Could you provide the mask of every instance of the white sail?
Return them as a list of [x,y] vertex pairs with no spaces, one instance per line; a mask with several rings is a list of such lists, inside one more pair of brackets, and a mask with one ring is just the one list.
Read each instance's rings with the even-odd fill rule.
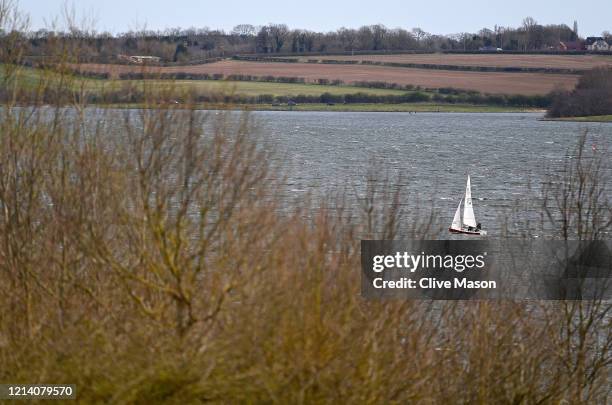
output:
[[462,200],[461,200],[458,206],[453,219],[451,226],[452,229],[461,230],[462,226],[461,217],[461,206]]
[[470,178],[468,174],[467,184],[466,187],[465,196],[465,200],[463,218],[463,224],[472,227],[476,227],[476,222],[472,204],[471,191]]

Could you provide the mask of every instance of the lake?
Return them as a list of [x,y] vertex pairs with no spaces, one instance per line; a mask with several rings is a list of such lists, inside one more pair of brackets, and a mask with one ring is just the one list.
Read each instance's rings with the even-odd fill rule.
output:
[[[287,185],[289,194],[297,195],[310,192],[316,196],[323,196],[334,189],[363,190],[367,171],[375,159],[382,170],[401,175],[410,193],[418,193],[422,205],[433,205],[439,213],[440,226],[448,227],[458,203],[463,196],[467,174],[471,176],[476,218],[493,237],[500,232],[502,218],[517,202],[536,201],[546,172],[561,170],[571,157],[571,152],[583,130],[589,132],[588,151],[611,154],[612,124],[541,121],[543,114],[529,113],[415,113],[253,112],[253,116],[260,131],[278,147],[288,164]],[[538,215],[535,211],[528,215],[534,221]]]

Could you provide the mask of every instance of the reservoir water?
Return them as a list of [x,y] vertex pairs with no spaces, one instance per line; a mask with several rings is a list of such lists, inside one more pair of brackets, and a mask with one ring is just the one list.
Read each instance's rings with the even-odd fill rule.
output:
[[[397,184],[408,197],[401,201],[405,212],[413,213],[418,208],[435,213],[435,225],[445,237],[450,237],[447,230],[459,202],[464,194],[467,175],[471,177],[473,205],[476,218],[488,232],[489,237],[499,237],[509,223],[533,236],[538,236],[531,224],[541,219],[542,183],[574,162],[574,151],[581,134],[588,133],[585,149],[587,158],[595,156],[612,163],[612,123],[591,123],[544,121],[540,113],[459,113],[275,112],[250,112],[255,130],[274,148],[281,164],[286,187],[281,197],[291,209],[293,201],[312,196],[315,203],[340,191],[357,198],[364,195],[368,173],[375,169],[380,180],[387,175],[402,179]],[[88,109],[86,116],[91,124],[104,122],[108,131],[124,136],[124,119],[126,114],[134,118],[137,126],[142,110]],[[608,183],[612,181],[612,164],[607,164],[603,179]],[[230,121],[238,122],[242,113],[230,113]],[[607,185],[607,199],[612,202],[612,184]],[[200,111],[213,117],[223,115],[218,111]],[[355,198],[347,198],[351,204],[356,204]]]
[[[309,193],[322,196],[336,189],[363,190],[368,169],[376,162],[381,171],[402,175],[402,183],[414,197],[417,193],[421,204],[436,207],[441,227],[447,227],[463,194],[467,173],[471,176],[476,218],[490,231],[490,237],[500,232],[502,217],[513,207],[528,202],[537,202],[547,173],[559,171],[573,158],[572,153],[581,134],[588,130],[587,153],[604,154],[604,158],[612,161],[612,123],[586,123],[543,121],[541,113],[418,113],[254,112],[253,116],[261,133],[276,145],[287,164],[287,189],[290,194]],[[532,219],[539,215],[534,210]]]

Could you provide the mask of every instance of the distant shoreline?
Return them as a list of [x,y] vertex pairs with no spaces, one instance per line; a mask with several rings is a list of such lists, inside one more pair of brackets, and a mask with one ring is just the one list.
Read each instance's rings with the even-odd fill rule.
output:
[[[381,103],[369,104],[337,104],[329,105],[321,103],[307,103],[294,106],[265,104],[195,104],[193,108],[201,110],[227,110],[250,111],[263,111],[328,112],[393,112],[420,113],[424,112],[457,113],[546,113],[542,109],[477,105],[415,103],[395,104],[385,104]],[[135,109],[144,108],[143,104],[91,104],[91,106],[96,106],[104,108],[112,108]],[[177,104],[175,108],[180,108],[181,104]]]
[[546,117],[541,119],[543,121],[549,121],[572,122],[581,122],[604,123],[612,123],[612,115],[601,115],[599,116],[587,116],[571,117],[549,118]]

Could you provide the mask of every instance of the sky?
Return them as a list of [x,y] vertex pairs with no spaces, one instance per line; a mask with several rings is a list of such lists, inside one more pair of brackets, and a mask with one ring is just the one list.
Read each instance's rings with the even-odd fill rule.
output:
[[505,26],[520,26],[524,17],[531,16],[540,24],[564,23],[572,27],[574,20],[578,21],[579,34],[584,37],[601,34],[604,30],[612,31],[612,2],[608,0],[591,0],[587,2],[561,0],[465,1],[455,0],[419,1],[381,0],[364,2],[357,0],[287,0],[207,1],[185,0],[172,1],[164,0],[19,0],[20,9],[30,15],[32,28],[48,28],[66,6],[74,10],[79,18],[94,19],[97,32],[106,31],[117,33],[144,28],[151,29],[202,27],[229,30],[239,24],[263,25],[270,23],[285,23],[291,28],[298,28],[316,31],[328,31],[343,27],[355,27],[380,23],[390,28],[402,27],[408,29],[417,27],[434,34],[453,34],[463,32],[476,32],[484,27]]

